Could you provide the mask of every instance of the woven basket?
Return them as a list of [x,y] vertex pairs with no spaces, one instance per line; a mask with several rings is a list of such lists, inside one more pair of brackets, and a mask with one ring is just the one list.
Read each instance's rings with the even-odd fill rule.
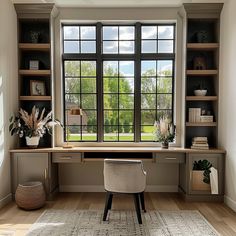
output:
[[26,210],[30,210],[37,209],[41,207],[45,204],[46,199],[46,195],[42,184],[41,182],[26,182],[26,183],[18,185],[15,196],[15,199],[17,206]]

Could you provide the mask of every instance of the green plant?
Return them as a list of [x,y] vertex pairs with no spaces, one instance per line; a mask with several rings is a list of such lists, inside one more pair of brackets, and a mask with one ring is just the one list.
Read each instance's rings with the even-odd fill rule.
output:
[[204,171],[203,176],[203,182],[209,184],[210,182],[210,173],[211,173],[210,169],[212,166],[212,165],[209,161],[204,159],[205,160],[194,161],[193,166],[193,170],[202,170]]

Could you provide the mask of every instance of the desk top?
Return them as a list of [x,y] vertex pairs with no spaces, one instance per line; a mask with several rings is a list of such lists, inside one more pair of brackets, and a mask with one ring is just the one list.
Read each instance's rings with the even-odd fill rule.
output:
[[65,153],[82,152],[147,152],[166,153],[222,153],[226,153],[226,151],[222,149],[218,149],[200,150],[184,148],[175,147],[171,147],[167,149],[165,149],[158,147],[106,147],[93,147],[85,146],[83,147],[63,148],[62,147],[46,148],[42,148],[32,149],[28,148],[22,149],[14,149],[10,150],[10,153],[57,153],[61,152]]

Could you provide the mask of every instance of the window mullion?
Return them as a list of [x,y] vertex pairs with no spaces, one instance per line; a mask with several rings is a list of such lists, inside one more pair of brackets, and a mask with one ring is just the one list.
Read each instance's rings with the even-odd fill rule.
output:
[[141,134],[141,23],[136,23],[135,32],[135,73],[134,92],[134,109],[135,113],[134,117],[134,138],[135,142],[140,142]]

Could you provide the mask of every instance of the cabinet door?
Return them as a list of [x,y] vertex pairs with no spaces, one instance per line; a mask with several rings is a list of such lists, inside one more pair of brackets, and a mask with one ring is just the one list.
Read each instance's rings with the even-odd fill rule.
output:
[[50,157],[48,153],[15,153],[13,157],[12,169],[13,185],[13,189],[12,190],[14,194],[18,184],[30,181],[41,181],[44,185],[45,189],[48,194],[49,190],[49,184],[48,179],[49,181],[48,175],[50,160],[49,156]]

